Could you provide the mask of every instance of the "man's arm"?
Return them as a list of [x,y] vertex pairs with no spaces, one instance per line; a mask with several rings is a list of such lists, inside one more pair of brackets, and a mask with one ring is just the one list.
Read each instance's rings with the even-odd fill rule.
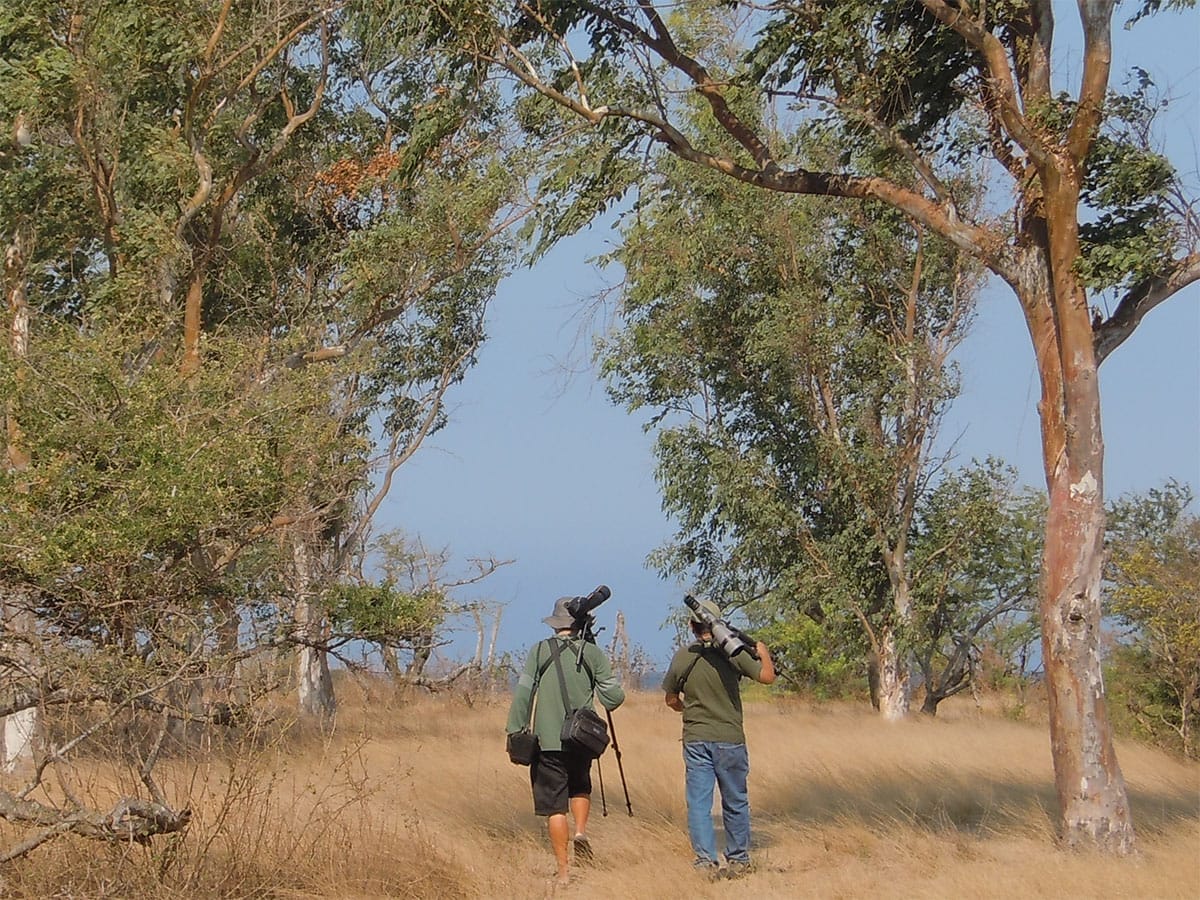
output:
[[665,702],[668,707],[678,712],[682,712],[684,708],[682,697],[678,692],[667,692],[665,696]]
[[761,669],[756,680],[765,685],[773,683],[776,679],[776,672],[774,664],[768,648],[763,642],[759,641],[756,644],[756,650],[762,664]]
[[537,663],[537,654],[538,643],[528,657],[523,671],[514,690],[513,696],[506,725],[506,733],[515,733],[528,725],[532,706],[533,695],[538,668]]
[[602,706],[607,710],[612,711],[619,707],[624,701],[626,697],[624,690],[613,672],[607,656],[594,645],[589,645],[594,651],[594,664],[595,692]]

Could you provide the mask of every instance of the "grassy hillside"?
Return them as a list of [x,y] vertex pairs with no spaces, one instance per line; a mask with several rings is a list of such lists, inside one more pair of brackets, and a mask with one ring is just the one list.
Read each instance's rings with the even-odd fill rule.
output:
[[[1085,897],[1192,898],[1200,894],[1200,766],[1136,744],[1119,745],[1139,832],[1141,855],[1129,861],[1060,852],[1053,844],[1054,793],[1046,727],[980,714],[969,701],[944,705],[940,718],[887,726],[864,709],[788,702],[752,702],[747,709],[756,872],[743,882],[709,884],[692,875],[685,823],[678,717],[654,693],[635,695],[614,717],[634,812],[629,817],[612,755],[601,760],[609,814],[602,817],[597,794],[590,832],[598,860],[557,897],[727,898],[732,890],[766,898]],[[108,848],[73,837],[56,840],[2,871],[7,896],[536,898],[549,896],[553,865],[541,820],[532,815],[526,770],[509,764],[502,749],[507,698],[417,697],[346,691],[336,733],[328,740],[287,732],[256,748],[215,751],[201,764],[173,761],[165,787],[172,797],[189,797],[196,816],[187,835],[152,846]],[[77,767],[70,789],[100,801],[124,777],[99,765]],[[17,830],[0,825],[5,846],[17,840]]]

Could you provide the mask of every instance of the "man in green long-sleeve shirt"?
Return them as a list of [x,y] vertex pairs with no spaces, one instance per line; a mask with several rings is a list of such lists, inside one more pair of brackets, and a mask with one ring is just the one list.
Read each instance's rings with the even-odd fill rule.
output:
[[[533,712],[532,731],[537,735],[541,751],[530,767],[530,774],[535,814],[547,817],[548,832],[558,867],[557,880],[561,885],[569,882],[568,855],[568,810],[575,820],[574,850],[578,862],[592,859],[592,850],[586,832],[591,790],[591,756],[561,746],[561,729],[569,710],[592,705],[594,694],[606,710],[614,710],[625,700],[625,693],[613,673],[608,659],[594,643],[585,640],[580,633],[581,623],[570,614],[571,596],[557,599],[552,615],[542,620],[556,632],[532,648],[516,687],[505,728],[510,735],[527,726]],[[567,695],[564,699],[554,661],[556,650],[560,661]]]

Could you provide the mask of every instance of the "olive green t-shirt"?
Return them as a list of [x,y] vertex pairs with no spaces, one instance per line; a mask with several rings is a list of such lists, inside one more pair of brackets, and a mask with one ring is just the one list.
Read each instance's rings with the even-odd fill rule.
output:
[[699,642],[675,652],[663,682],[664,692],[683,694],[683,742],[709,741],[731,743],[745,743],[739,680],[745,678],[758,679],[763,664],[746,653],[740,653],[730,659],[710,642]]

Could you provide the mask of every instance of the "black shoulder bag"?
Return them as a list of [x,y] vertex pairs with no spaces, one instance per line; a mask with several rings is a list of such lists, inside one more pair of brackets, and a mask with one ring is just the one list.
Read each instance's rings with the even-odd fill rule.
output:
[[[593,759],[601,757],[610,742],[606,723],[589,705],[574,709],[568,709],[560,736],[564,750],[579,753]],[[551,648],[560,683],[564,707],[568,705],[568,695],[560,657],[558,641],[552,639]]]

